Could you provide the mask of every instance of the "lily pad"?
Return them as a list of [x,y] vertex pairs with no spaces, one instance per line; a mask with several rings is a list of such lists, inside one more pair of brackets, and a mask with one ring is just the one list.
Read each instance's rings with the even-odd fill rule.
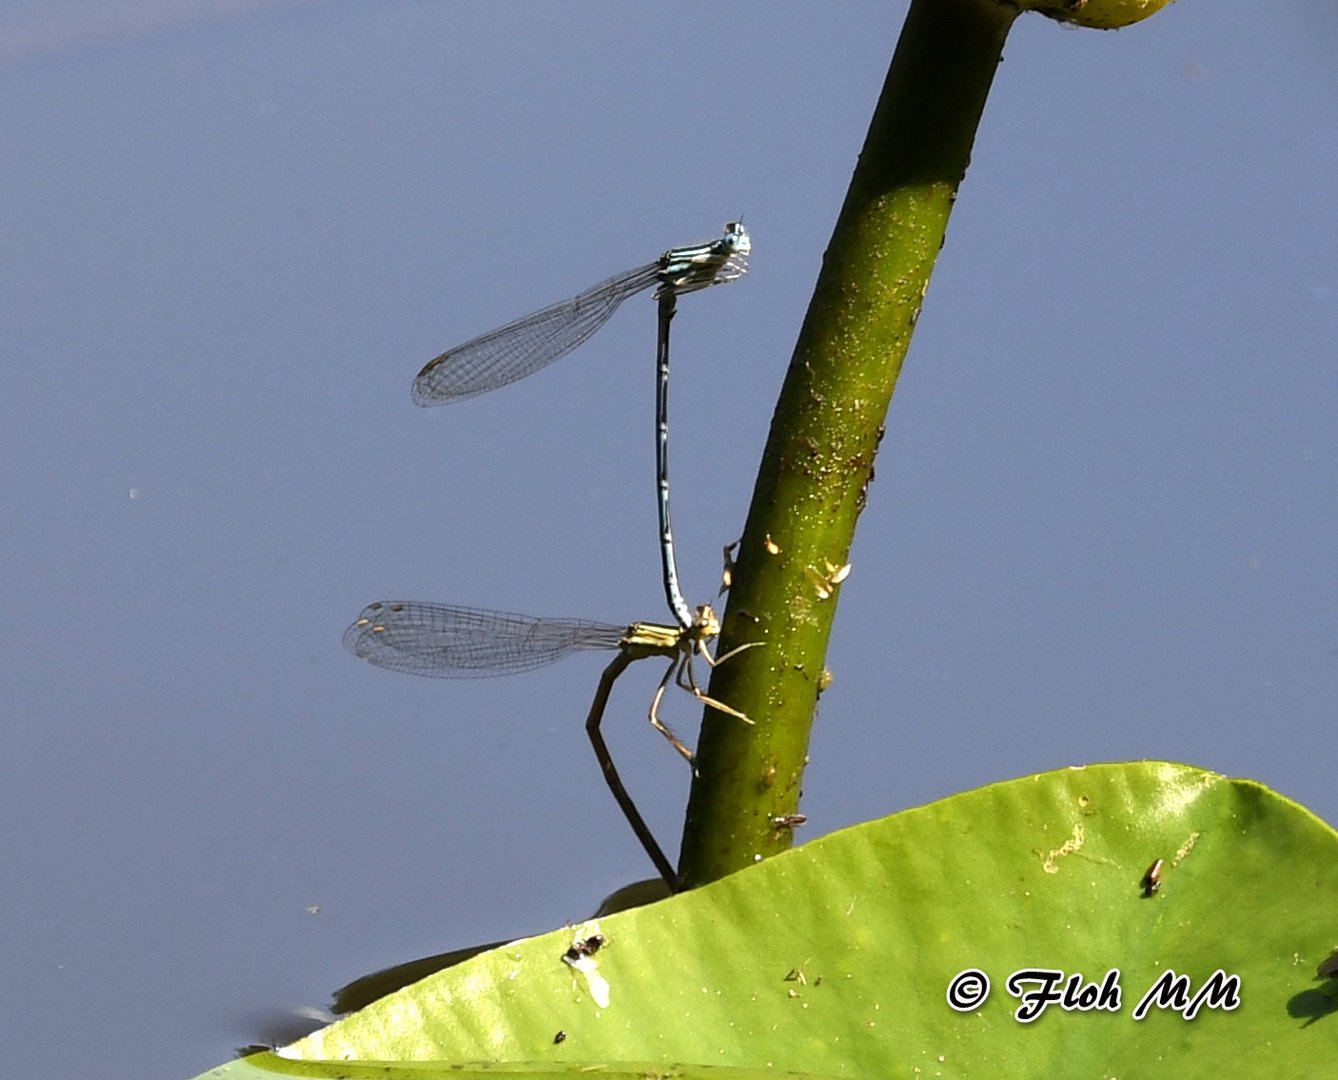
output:
[[[1066,769],[989,786],[821,838],[702,889],[586,924],[511,943],[410,986],[282,1051],[286,1056],[347,1062],[515,1062],[533,1070],[601,1065],[595,1075],[621,1075],[620,1063],[658,1063],[654,1075],[719,1076],[681,1063],[826,1076],[1238,1074],[1243,1061],[1258,1075],[1305,1075],[1338,1058],[1338,1001],[1316,969],[1338,944],[1338,834],[1305,809],[1257,784],[1177,764],[1142,762]],[[1048,970],[1075,999],[1027,1019],[1022,994],[1038,989]],[[274,1064],[252,1059],[208,1074],[221,1077],[273,1075]],[[570,951],[597,933],[600,947],[574,966]],[[1161,979],[1167,992],[1141,1014],[1137,1005]],[[1010,988],[1010,976],[1031,969],[1038,974]],[[1156,891],[1147,873],[1161,859]]]

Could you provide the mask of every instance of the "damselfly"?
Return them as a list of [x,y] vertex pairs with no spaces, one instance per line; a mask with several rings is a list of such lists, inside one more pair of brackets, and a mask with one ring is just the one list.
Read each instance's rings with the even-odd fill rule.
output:
[[490,391],[530,375],[570,352],[594,333],[627,297],[655,286],[658,305],[657,336],[656,443],[657,505],[663,582],[669,607],[681,630],[688,631],[694,616],[682,593],[677,572],[670,515],[668,465],[668,424],[669,328],[679,295],[735,280],[745,274],[752,241],[740,222],[727,223],[723,236],[713,241],[668,250],[656,261],[612,277],[570,299],[549,306],[442,353],[424,366],[413,383],[413,401],[424,406],[443,404]]
[[622,626],[585,620],[533,617],[459,606],[409,601],[370,603],[344,634],[344,644],[351,653],[382,668],[436,678],[487,677],[527,671],[583,650],[618,650],[602,676],[585,725],[608,785],[645,850],[672,888],[677,876],[623,786],[599,728],[613,683],[631,662],[651,656],[669,657],[670,663],[660,681],[648,711],[649,721],[690,764],[694,755],[658,716],[660,702],[671,679],[702,704],[751,723],[744,714],[708,696],[697,683],[692,662],[698,656],[712,667],[755,643],[745,644],[720,657],[712,657],[706,644],[719,634],[720,625],[710,605],[699,606],[687,629],[640,622]]
[[421,406],[441,405],[491,391],[534,373],[568,353],[596,332],[626,298],[657,285],[656,296],[681,294],[734,280],[746,273],[751,240],[741,223],[728,223],[721,238],[706,243],[670,249],[653,262],[618,274],[567,300],[550,305],[446,351],[426,364],[415,379],[412,399]]

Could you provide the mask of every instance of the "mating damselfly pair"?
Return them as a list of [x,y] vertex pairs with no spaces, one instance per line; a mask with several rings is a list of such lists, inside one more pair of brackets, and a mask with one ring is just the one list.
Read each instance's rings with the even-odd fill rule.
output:
[[656,395],[655,424],[658,534],[664,590],[675,626],[639,622],[621,626],[573,619],[544,619],[453,605],[408,601],[371,603],[345,633],[345,646],[356,655],[386,669],[439,678],[501,675],[543,666],[573,652],[590,649],[618,650],[603,674],[586,725],[607,783],[640,841],[665,880],[673,886],[676,875],[622,785],[598,728],[613,683],[631,661],[653,655],[671,658],[649,708],[649,720],[689,762],[693,754],[658,717],[659,703],[671,679],[701,702],[747,722],[744,714],[707,696],[698,685],[692,664],[698,656],[712,666],[730,656],[712,657],[707,643],[719,633],[719,624],[710,605],[688,606],[679,585],[670,514],[668,467],[669,332],[679,295],[735,280],[746,273],[751,240],[741,223],[728,223],[722,236],[706,243],[670,249],[653,262],[612,277],[566,300],[555,303],[450,349],[425,364],[413,383],[413,401],[422,406],[445,404],[497,389],[534,373],[576,348],[596,332],[628,297],[654,287],[657,304]]

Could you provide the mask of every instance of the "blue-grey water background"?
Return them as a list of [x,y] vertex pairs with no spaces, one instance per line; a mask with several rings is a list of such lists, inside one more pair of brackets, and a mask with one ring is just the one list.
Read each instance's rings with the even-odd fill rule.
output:
[[[900,3],[684,5],[50,0],[0,10],[0,344],[6,388],[0,399],[0,590],[9,630],[0,666],[0,1040],[12,1075],[172,1077],[195,1073],[360,973],[421,954],[546,929],[583,916],[609,891],[650,871],[602,784],[580,726],[603,659],[587,656],[514,679],[437,682],[379,672],[342,652],[340,633],[368,600],[414,598],[619,622],[664,617],[653,528],[653,305],[639,297],[578,352],[528,382],[448,409],[414,409],[411,376],[440,349],[743,217],[755,240],[749,278],[684,300],[676,323],[672,450],[681,566],[691,599],[714,595],[722,545],[738,536],[777,391],[905,12]],[[1123,33],[1078,31],[1023,17],[1010,38],[894,405],[840,606],[805,788],[806,838],[1000,779],[1082,762],[1165,757],[1259,779],[1336,821],[1333,711],[1338,682],[1338,411],[1337,10],[1330,0],[1186,0]],[[642,720],[657,669],[625,675],[607,725],[628,782],[665,842],[676,849],[688,772]],[[686,734],[698,717],[681,696],[668,709]]]

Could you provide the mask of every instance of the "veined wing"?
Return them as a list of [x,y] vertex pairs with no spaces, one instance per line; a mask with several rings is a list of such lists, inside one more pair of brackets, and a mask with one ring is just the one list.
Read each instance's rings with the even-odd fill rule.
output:
[[668,291],[677,295],[732,281],[746,273],[751,239],[740,222],[727,223],[722,237],[701,244],[667,250],[656,262],[618,274],[573,297],[541,309],[444,352],[424,366],[415,380],[411,396],[420,407],[441,404],[488,392],[534,373],[579,346],[602,326],[627,297],[658,284],[657,297]]
[[439,405],[484,393],[526,377],[571,351],[597,331],[625,299],[660,282],[660,264],[656,262],[616,275],[575,296],[532,313],[449,350],[427,363],[415,379],[412,392],[414,402],[421,406]]
[[413,601],[370,603],[344,634],[344,646],[356,656],[387,669],[436,678],[487,677],[519,672],[546,665],[576,651],[619,648],[630,628],[585,620],[532,617],[482,609]]

